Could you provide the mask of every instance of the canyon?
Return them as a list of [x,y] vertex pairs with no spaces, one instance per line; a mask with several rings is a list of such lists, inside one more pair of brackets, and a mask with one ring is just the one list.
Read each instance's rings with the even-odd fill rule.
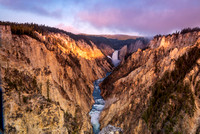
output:
[[[194,134],[200,132],[200,45],[200,31],[192,31],[184,33],[175,33],[170,35],[156,36],[153,39],[140,37],[136,37],[130,39],[120,40],[103,36],[77,35],[53,28],[27,24],[28,25],[3,24],[0,27],[0,57],[1,85],[3,93],[3,104],[5,133],[50,133],[83,134],[98,133],[102,134],[107,133],[143,134],[158,133],[190,133]],[[25,30],[19,31],[24,28]]]

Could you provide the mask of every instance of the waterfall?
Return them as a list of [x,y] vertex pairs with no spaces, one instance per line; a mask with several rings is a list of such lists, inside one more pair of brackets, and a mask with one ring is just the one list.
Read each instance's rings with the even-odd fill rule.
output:
[[118,58],[118,55],[119,51],[117,50],[115,50],[112,55],[112,59],[111,57],[112,62],[115,67],[119,65],[120,61]]

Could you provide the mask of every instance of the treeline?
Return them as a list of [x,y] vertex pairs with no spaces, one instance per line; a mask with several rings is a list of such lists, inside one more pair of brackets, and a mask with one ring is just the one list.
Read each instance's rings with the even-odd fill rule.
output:
[[[196,28],[185,28],[180,31],[175,31],[177,32],[170,34],[164,36],[167,36],[165,37],[174,35],[178,36],[180,34],[184,34],[194,32],[200,32],[200,28],[198,27],[194,27]],[[158,39],[160,37],[164,35],[159,34],[157,35],[156,36],[155,34],[154,39]]]
[[12,28],[11,29],[12,34],[21,35],[27,35],[38,40],[37,36],[35,35],[34,31],[38,31],[36,32],[43,34],[41,35],[45,35],[52,32],[55,33],[63,33],[67,35],[71,38],[75,40],[76,41],[81,40],[81,39],[85,41],[88,44],[92,46],[91,42],[90,41],[87,37],[80,35],[76,35],[72,33],[62,30],[58,28],[51,27],[43,25],[39,25],[34,23],[22,23],[10,22],[6,22],[0,21],[0,25],[8,25]]
[[200,28],[198,27],[194,27],[196,28],[186,28],[180,31],[182,32],[179,33],[183,34],[191,32],[199,32],[200,30]]
[[9,25],[11,28],[12,34],[23,35],[35,36],[34,35],[34,31],[36,31],[43,34],[51,32],[58,33],[66,33],[65,31],[55,28],[49,27],[44,25],[40,25],[32,23],[20,23],[8,22],[4,22],[0,21],[0,25]]

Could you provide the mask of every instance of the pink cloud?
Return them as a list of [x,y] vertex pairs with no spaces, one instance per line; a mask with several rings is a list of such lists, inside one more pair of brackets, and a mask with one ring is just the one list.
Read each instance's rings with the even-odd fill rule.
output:
[[[193,27],[200,26],[200,19],[199,12],[200,14],[200,9],[198,5],[200,5],[200,2],[195,2],[197,1],[191,0],[192,1],[185,0],[181,4],[181,0],[168,0],[171,2],[166,2],[162,0],[155,0],[158,2],[156,3],[151,0],[149,1],[141,7],[139,8],[135,7],[119,8],[114,7],[105,9],[103,9],[103,7],[98,10],[86,11],[81,11],[78,15],[81,21],[89,23],[97,28],[104,28],[104,27],[113,29],[118,29],[122,31],[135,31],[147,34],[159,34],[157,33],[165,34],[171,32],[172,30],[185,28],[186,27]],[[149,4],[149,8],[147,4],[147,3]]]
[[60,28],[58,29],[62,29],[68,32],[70,32],[76,34],[80,33],[79,30],[72,26],[68,26],[62,23],[59,24],[54,27]]
[[108,26],[119,21],[117,17],[119,17],[119,13],[121,12],[115,9],[109,9],[101,12],[89,12],[85,11],[84,13],[84,11],[80,13],[79,13],[78,17],[79,16],[81,20],[84,20],[89,22],[93,24],[98,27],[104,26]]

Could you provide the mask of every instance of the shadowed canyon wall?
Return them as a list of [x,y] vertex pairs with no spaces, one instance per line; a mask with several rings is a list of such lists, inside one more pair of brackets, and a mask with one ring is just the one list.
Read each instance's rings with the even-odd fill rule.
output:
[[176,132],[185,133],[199,133],[200,123],[199,121],[200,117],[200,101],[199,97],[200,79],[200,32],[190,32],[183,34],[174,34],[167,36],[161,36],[152,40],[149,44],[150,48],[143,50],[140,49],[136,52],[130,55],[125,62],[114,69],[113,73],[109,76],[101,83],[102,95],[106,102],[104,110],[101,115],[100,123],[102,128],[109,124],[123,129],[124,133],[130,134],[131,133],[137,133],[141,134],[148,133],[172,133]]

